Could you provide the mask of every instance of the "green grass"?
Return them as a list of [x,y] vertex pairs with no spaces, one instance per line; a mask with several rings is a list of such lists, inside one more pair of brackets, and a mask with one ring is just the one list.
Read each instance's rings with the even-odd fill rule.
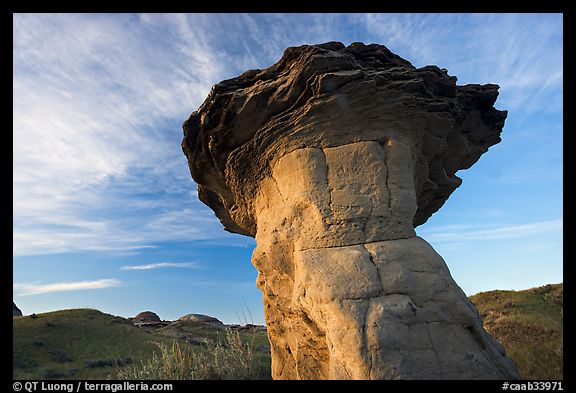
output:
[[557,380],[563,378],[563,284],[555,284],[521,291],[492,291],[480,293],[469,298],[475,303],[484,322],[485,328],[504,346],[508,355],[517,363],[522,379],[534,379]]
[[96,379],[115,378],[118,363],[124,368],[133,363],[137,363],[150,358],[157,347],[154,342],[169,344],[173,339],[148,333],[132,325],[125,319],[90,309],[72,309],[40,314],[35,319],[29,316],[13,318],[13,378],[18,379]]
[[[166,356],[174,348],[205,362],[213,361],[213,354],[217,352],[220,358],[232,359],[234,354],[229,348],[240,348],[239,342],[249,344],[250,352],[250,378],[270,379],[270,360],[268,339],[265,332],[241,332],[236,334],[237,341],[230,341],[231,335],[224,330],[209,327],[201,323],[183,322],[151,332],[133,326],[128,320],[90,309],[73,309],[40,314],[33,318],[29,316],[13,318],[13,379],[113,379],[124,378],[137,367],[142,366]],[[224,378],[229,374],[221,373],[219,377]],[[231,342],[237,346],[230,346]]]
[[[208,326],[200,322],[186,321],[176,321],[175,323],[157,330],[156,334],[164,335],[186,341],[191,344],[198,346],[198,341],[202,344],[225,344],[226,339],[229,335],[225,329]],[[270,347],[268,338],[265,332],[259,331],[253,332],[247,331],[237,332],[242,341],[249,344],[253,351],[253,360],[257,365],[270,364]]]
[[265,364],[254,357],[254,342],[259,333],[253,332],[249,341],[239,332],[226,329],[223,336],[219,336],[210,344],[202,345],[200,349],[183,349],[175,340],[172,345],[158,344],[160,352],[155,354],[146,362],[120,370],[118,376],[123,379],[140,380],[146,379],[163,380],[237,380],[270,379],[269,357]]

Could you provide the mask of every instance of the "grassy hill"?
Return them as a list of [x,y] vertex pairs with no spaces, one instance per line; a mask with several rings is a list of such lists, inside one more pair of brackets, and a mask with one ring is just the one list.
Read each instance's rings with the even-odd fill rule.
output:
[[[154,378],[176,375],[187,377],[192,374],[151,373],[145,370],[155,370],[180,357],[180,350],[193,354],[190,364],[209,363],[207,359],[218,354],[225,363],[234,356],[244,356],[243,348],[236,352],[227,351],[226,335],[223,329],[197,322],[179,321],[150,332],[133,326],[128,320],[90,309],[73,309],[40,314],[35,319],[29,316],[13,318],[13,375],[15,379],[117,379],[119,370],[129,378]],[[493,291],[480,293],[470,297],[477,307],[487,329],[506,349],[508,354],[517,364],[523,379],[563,379],[563,284],[557,284],[520,291]],[[252,367],[256,372],[251,378],[270,379],[270,350],[266,332],[242,332],[236,337],[242,342],[230,345],[232,349],[242,347],[242,343],[250,343]]]
[[114,316],[90,309],[74,309],[38,314],[35,319],[29,316],[14,318],[13,323],[13,375],[15,379],[102,379],[113,377],[116,363],[137,363],[151,356],[156,347],[153,341],[170,341],[166,338],[153,336],[134,326],[124,318]]
[[[208,344],[223,341],[225,335],[222,330],[207,327],[200,323],[188,323],[180,330],[166,327],[155,332],[148,332],[132,325],[127,319],[114,316],[90,309],[74,309],[38,314],[35,319],[29,316],[13,318],[13,378],[21,379],[116,379],[119,369],[125,370],[136,367],[151,360],[153,354],[159,352],[159,344],[170,348],[176,341],[182,350],[200,352],[204,351]],[[265,332],[251,333],[247,332],[240,335],[241,339],[252,344],[255,349],[253,359],[257,367],[267,367],[269,378],[269,347]],[[262,377],[266,378],[265,369]]]
[[563,284],[556,284],[520,291],[505,291],[499,290],[480,293],[470,297],[471,301],[475,303],[483,320],[486,330],[494,336],[504,347],[508,355],[517,363],[522,379],[553,379],[557,380],[563,378]]

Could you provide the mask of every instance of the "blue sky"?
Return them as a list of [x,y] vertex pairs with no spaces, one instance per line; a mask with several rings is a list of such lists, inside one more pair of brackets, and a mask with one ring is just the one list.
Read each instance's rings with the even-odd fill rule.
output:
[[563,173],[563,19],[561,14],[22,14],[13,15],[13,154],[13,299],[25,314],[85,306],[128,317],[150,309],[166,320],[190,313],[210,314],[228,323],[264,323],[261,296],[255,285],[256,273],[250,262],[254,239],[225,232],[211,210],[199,201],[180,146],[183,122],[203,101],[213,84],[255,68],[266,68],[279,60],[285,47],[330,41],[380,43],[419,67],[433,63],[458,77],[458,83],[498,83],[501,87],[496,108],[510,110],[501,143],[491,148],[473,168],[458,173],[464,182],[438,213],[416,231],[443,256],[457,282],[468,295],[490,289],[521,289],[562,281]]

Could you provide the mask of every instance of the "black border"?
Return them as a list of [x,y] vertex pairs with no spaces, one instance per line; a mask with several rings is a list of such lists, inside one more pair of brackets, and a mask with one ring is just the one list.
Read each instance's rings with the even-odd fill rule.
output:
[[[415,2],[390,2],[378,1],[352,2],[334,1],[330,3],[310,2],[304,6],[293,1],[277,2],[263,1],[248,3],[238,1],[202,2],[189,2],[170,0],[147,2],[140,0],[103,0],[91,3],[79,1],[74,2],[37,0],[8,0],[3,5],[11,12],[3,12],[3,42],[7,47],[13,38],[12,14],[23,12],[183,12],[191,11],[198,12],[389,12],[545,12],[564,14],[564,48],[574,48],[573,18],[572,13],[568,11],[570,2],[556,0],[506,3],[489,0],[480,3],[464,2],[457,4],[431,2],[422,5]],[[423,391],[440,389],[446,391],[502,391],[502,381],[168,381],[174,384],[174,391],[188,391],[197,387],[212,386],[216,388],[248,388],[253,385],[257,388],[269,386],[284,388],[308,387],[313,388],[344,388],[363,383],[367,387],[388,387],[394,389],[416,389]],[[564,330],[574,332],[574,302],[572,258],[568,254],[567,259],[570,263],[564,265],[564,310],[568,310],[568,316],[564,318]],[[562,385],[564,390],[570,391],[573,386],[574,354],[575,343],[569,332],[564,338],[564,378]],[[8,147],[13,145],[12,133],[5,130],[1,134],[3,139],[2,144],[10,153],[2,155],[4,169],[12,181],[13,151]],[[564,142],[564,153],[574,146],[574,108],[568,115],[564,112]],[[573,82],[572,72],[575,68],[575,61],[570,50],[564,50],[564,83],[572,88]],[[13,216],[8,214],[8,204],[4,205],[2,222],[6,240],[5,251],[12,250],[11,224]],[[574,164],[572,154],[563,154],[570,161],[564,168],[564,178],[571,187]],[[12,297],[12,292],[5,278],[2,282],[3,294],[2,298],[7,307]],[[573,208],[569,196],[570,189],[564,188],[564,213],[571,216]],[[570,87],[564,93],[564,107],[575,108],[572,91]],[[6,384],[6,391],[13,392],[11,371],[6,367],[1,367],[11,385]],[[11,323],[6,319],[3,328],[13,333]],[[2,275],[6,277],[14,271],[11,263],[8,271]],[[3,74],[7,80],[12,73],[5,70]],[[6,64],[10,58],[6,56],[2,59]],[[77,383],[77,381],[59,381],[65,383]],[[4,356],[8,357],[8,350],[3,350]],[[167,381],[146,381],[152,383],[159,383]],[[13,85],[8,80],[5,86]]]
[[85,1],[41,0],[9,0],[11,12],[80,12],[95,13],[118,12],[218,12],[222,13],[239,12],[293,12],[297,13],[310,12],[326,13],[375,12],[480,12],[515,12],[560,13],[565,12],[568,6],[566,1],[555,0],[541,1],[510,1],[506,2],[493,0],[452,2],[448,1],[366,1],[359,2],[347,0],[317,1],[299,2],[294,0],[274,1],[259,0],[250,2],[221,0],[217,1],[200,1],[166,0],[158,1],[144,0],[104,0],[89,2]]

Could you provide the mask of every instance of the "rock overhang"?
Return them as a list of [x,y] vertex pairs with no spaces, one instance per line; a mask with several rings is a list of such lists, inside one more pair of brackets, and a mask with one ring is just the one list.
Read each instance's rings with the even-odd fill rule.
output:
[[498,86],[494,84],[457,86],[455,78],[436,66],[417,68],[381,45],[354,43],[347,47],[337,42],[287,48],[279,62],[264,70],[250,70],[239,76],[216,84],[205,101],[183,125],[184,133],[182,147],[187,157],[192,177],[198,184],[199,199],[213,209],[227,230],[254,237],[256,230],[253,201],[261,180],[270,174],[272,165],[285,154],[303,147],[327,148],[363,141],[377,141],[384,144],[391,140],[400,140],[410,145],[414,166],[414,179],[418,206],[413,222],[414,227],[422,224],[440,208],[461,182],[455,172],[471,167],[489,147],[499,142],[507,112],[493,108],[498,94]]

